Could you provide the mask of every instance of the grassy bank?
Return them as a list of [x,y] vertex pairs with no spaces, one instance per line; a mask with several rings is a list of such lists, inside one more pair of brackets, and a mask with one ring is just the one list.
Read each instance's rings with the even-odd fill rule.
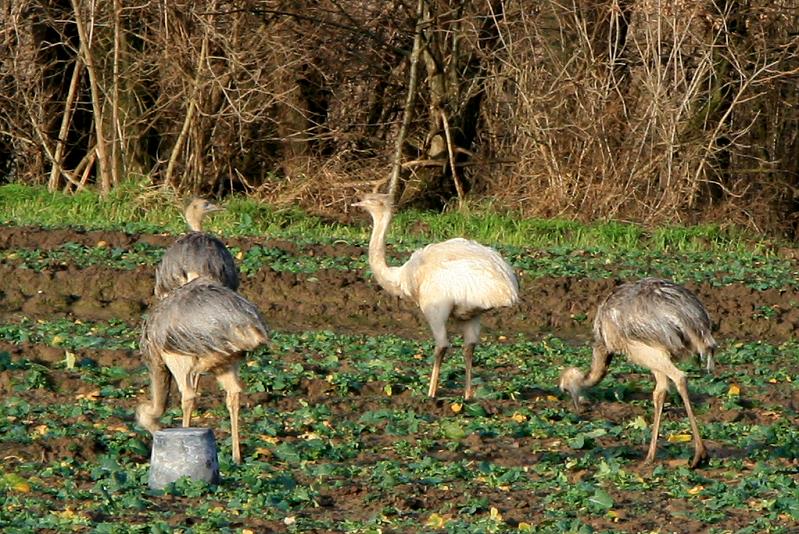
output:
[[[485,204],[468,204],[465,208],[442,213],[401,210],[396,216],[388,239],[392,243],[411,246],[458,236],[468,237],[485,243],[539,249],[608,251],[695,252],[733,251],[767,253],[776,246],[774,242],[736,228],[723,228],[714,225],[648,228],[635,224],[612,221],[593,224],[557,219],[524,219],[495,205]],[[28,225],[116,230],[131,232],[157,232],[180,233],[186,228],[179,212],[181,201],[173,191],[130,183],[116,189],[104,200],[91,190],[72,195],[48,192],[44,187],[9,185],[0,187],[0,223],[10,225]],[[353,210],[350,217],[341,217],[346,223],[325,219],[294,209],[278,209],[242,195],[235,195],[223,200],[227,210],[214,216],[207,223],[209,230],[225,236],[258,235],[311,242],[329,242],[340,240],[363,243],[367,240],[370,227],[367,216],[359,210]]]

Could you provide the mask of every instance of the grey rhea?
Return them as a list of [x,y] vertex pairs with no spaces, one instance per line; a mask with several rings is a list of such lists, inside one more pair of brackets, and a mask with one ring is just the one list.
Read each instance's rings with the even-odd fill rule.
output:
[[442,360],[449,346],[446,324],[451,316],[462,323],[464,342],[465,382],[464,399],[472,398],[472,361],[474,349],[479,340],[481,313],[495,308],[513,306],[518,300],[518,282],[511,266],[493,249],[469,240],[458,238],[429,245],[414,252],[406,263],[398,267],[388,266],[386,262],[386,234],[392,218],[392,203],[388,195],[375,193],[365,194],[360,202],[352,204],[368,211],[374,221],[369,246],[369,264],[377,281],[389,294],[411,300],[419,306],[430,327],[435,340],[434,364],[428,391],[428,397],[435,398]]
[[163,414],[168,400],[170,377],[174,378],[181,395],[182,421],[183,427],[189,427],[200,374],[212,373],[226,393],[226,404],[230,417],[233,459],[237,463],[241,462],[238,425],[239,399],[242,388],[239,376],[239,366],[246,352],[256,348],[268,340],[268,328],[259,312],[253,304],[235,292],[211,279],[200,277],[173,291],[155,305],[144,322],[140,344],[141,353],[149,369],[152,399],[147,403],[140,404],[137,409],[137,421],[152,434],[159,429],[158,420]]
[[202,221],[207,214],[222,210],[223,208],[201,198],[193,198],[186,206],[184,213],[190,232],[176,240],[166,251],[156,270],[155,294],[157,298],[162,298],[174,289],[200,276],[208,277],[235,291],[239,286],[239,277],[235,262],[230,252],[221,240],[202,231]]
[[690,465],[693,469],[709,457],[701,437],[689,397],[686,375],[673,364],[673,357],[687,353],[698,354],[705,359],[708,373],[714,370],[713,354],[717,345],[711,333],[711,321],[703,304],[690,290],[666,280],[648,278],[619,286],[599,305],[594,323],[594,340],[592,365],[588,375],[575,368],[566,369],[560,376],[560,389],[570,393],[576,410],[578,410],[583,389],[595,386],[605,377],[614,352],[625,354],[631,362],[646,367],[653,373],[656,383],[653,393],[654,411],[651,439],[645,463],[654,462],[663,407],[670,380],[674,383],[683,401],[693,434],[694,455]]

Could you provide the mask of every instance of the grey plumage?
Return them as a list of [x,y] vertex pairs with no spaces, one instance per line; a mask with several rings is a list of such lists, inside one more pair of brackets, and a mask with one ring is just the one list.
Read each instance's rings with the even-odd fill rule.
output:
[[172,290],[200,276],[207,277],[235,291],[239,286],[238,270],[231,254],[222,241],[211,235],[202,232],[202,222],[204,215],[224,209],[203,199],[195,198],[187,205],[184,215],[191,231],[176,240],[166,251],[156,270],[155,295],[161,299]]
[[208,278],[200,277],[173,291],[155,305],[144,322],[140,344],[140,349],[150,371],[152,398],[151,402],[142,404],[137,408],[137,419],[142,426],[154,433],[159,427],[157,421],[165,411],[171,374],[181,392],[184,428],[190,426],[193,406],[200,374],[209,372],[215,375],[220,385],[226,392],[226,404],[230,414],[234,461],[240,462],[238,427],[239,395],[242,389],[238,374],[238,368],[245,352],[256,348],[268,340],[268,327],[254,305],[230,289]]
[[603,342],[609,351],[617,353],[626,353],[629,341],[637,341],[647,345],[659,347],[673,355],[698,354],[705,360],[707,371],[712,373],[715,364],[713,358],[716,342],[711,333],[711,321],[705,308],[694,293],[681,286],[668,281],[654,278],[649,278],[621,285],[600,304],[594,323],[594,338]]
[[646,462],[654,461],[663,406],[671,379],[682,397],[693,432],[695,451],[690,467],[695,467],[707,458],[707,451],[701,439],[688,394],[686,375],[672,363],[672,357],[684,354],[698,353],[705,359],[708,372],[714,369],[713,354],[717,345],[711,333],[711,322],[705,307],[691,291],[670,281],[649,278],[619,286],[600,304],[594,323],[593,362],[588,376],[576,368],[568,368],[561,374],[560,389],[570,393],[575,407],[578,411],[583,390],[594,386],[602,380],[606,374],[614,353],[625,354],[633,362],[651,370],[657,382],[653,393],[654,413],[652,436]]

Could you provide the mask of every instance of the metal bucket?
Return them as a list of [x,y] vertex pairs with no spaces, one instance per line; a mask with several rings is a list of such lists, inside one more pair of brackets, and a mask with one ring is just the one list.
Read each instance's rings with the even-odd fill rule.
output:
[[215,484],[219,482],[219,472],[216,443],[212,430],[208,428],[170,428],[154,432],[149,475],[149,487],[153,489],[162,489],[168,484],[182,477],[188,477],[194,480],[200,480]]

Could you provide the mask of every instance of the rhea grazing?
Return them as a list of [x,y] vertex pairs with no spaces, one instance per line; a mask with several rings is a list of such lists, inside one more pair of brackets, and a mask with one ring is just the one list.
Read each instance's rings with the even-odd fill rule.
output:
[[156,270],[155,295],[160,299],[176,288],[200,276],[208,277],[235,291],[239,285],[238,272],[233,257],[221,240],[202,231],[202,221],[207,214],[225,209],[204,199],[194,198],[186,206],[184,213],[190,232],[176,240],[166,251]]
[[353,204],[369,212],[373,220],[373,227],[369,245],[369,264],[377,281],[389,294],[414,301],[420,308],[429,325],[435,340],[434,364],[428,392],[428,397],[435,398],[442,360],[449,346],[446,327],[447,320],[451,316],[462,322],[464,343],[465,379],[465,400],[472,398],[472,360],[474,349],[479,340],[481,314],[494,308],[511,306],[518,301],[518,282],[510,265],[494,250],[470,240],[459,238],[429,245],[414,252],[404,265],[397,267],[388,266],[386,262],[386,234],[392,218],[392,202],[387,194],[370,193],[364,196],[361,201]]
[[140,349],[149,369],[152,401],[138,406],[137,421],[151,433],[159,429],[158,420],[163,414],[168,400],[170,376],[174,378],[181,394],[182,426],[189,428],[200,375],[204,373],[212,373],[226,393],[226,404],[230,417],[233,459],[238,464],[241,460],[238,425],[239,399],[242,388],[238,373],[239,366],[246,351],[252,350],[267,341],[268,328],[255,306],[237,293],[205,277],[194,280],[173,291],[157,303],[145,321],[141,338]]
[[570,393],[575,407],[578,411],[582,391],[599,383],[606,374],[614,352],[626,354],[630,361],[652,370],[656,383],[653,393],[654,411],[651,440],[645,463],[654,462],[663,407],[670,380],[674,383],[683,401],[693,434],[694,455],[690,465],[694,469],[709,456],[701,438],[689,397],[686,375],[673,364],[672,357],[686,353],[698,354],[705,358],[708,373],[714,370],[713,353],[717,345],[711,333],[711,323],[706,309],[697,297],[686,288],[665,280],[649,278],[619,286],[600,304],[594,323],[593,359],[591,369],[587,377],[577,368],[569,368],[561,374],[560,389]]

